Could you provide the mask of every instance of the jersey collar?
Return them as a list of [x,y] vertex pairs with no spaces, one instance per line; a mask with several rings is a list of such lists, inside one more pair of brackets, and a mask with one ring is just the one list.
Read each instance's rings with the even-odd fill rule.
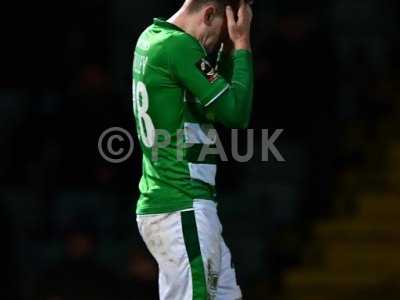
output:
[[158,26],[175,30],[179,31],[184,32],[184,30],[174,24],[168,22],[164,19],[160,18],[154,18],[154,24]]

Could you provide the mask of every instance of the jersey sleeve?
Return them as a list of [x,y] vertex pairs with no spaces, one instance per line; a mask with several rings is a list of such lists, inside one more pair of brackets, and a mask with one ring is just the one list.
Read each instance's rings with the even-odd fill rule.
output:
[[227,77],[231,76],[231,85],[228,91],[222,95],[218,101],[214,104],[207,108],[207,118],[211,121],[220,123],[227,127],[234,128],[247,128],[250,121],[253,99],[254,76],[253,73],[253,61],[251,52],[246,50],[236,50],[232,56],[228,60],[229,64],[228,68]]
[[210,62],[207,60],[206,53],[199,43],[190,37],[185,35],[178,35],[180,36],[175,36],[169,45],[169,65],[172,75],[187,89],[197,98],[204,107],[208,107],[213,103],[230,88],[229,83],[221,76],[217,72]]
[[234,60],[233,56],[225,54],[221,49],[218,55],[218,62],[217,69],[218,67],[218,72],[227,82],[231,83],[232,81],[233,74]]

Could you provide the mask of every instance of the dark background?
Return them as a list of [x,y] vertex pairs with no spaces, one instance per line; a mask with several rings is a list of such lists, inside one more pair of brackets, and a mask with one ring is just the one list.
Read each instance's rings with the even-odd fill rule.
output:
[[[260,163],[260,153],[248,164],[222,163],[218,176],[220,211],[226,239],[232,250],[240,282],[247,299],[400,299],[400,228],[399,217],[400,143],[398,131],[400,107],[400,75],[399,2],[394,0],[350,0],[300,1],[276,0],[272,1],[256,1],[253,40],[256,74],[256,92],[252,128],[285,129],[276,145],[288,162]],[[180,1],[86,0],[87,1],[15,2],[11,10],[4,10],[0,84],[0,165],[1,267],[4,278],[1,299],[24,300],[157,299],[156,268],[138,235],[134,211],[138,193],[137,185],[141,172],[139,151],[127,162],[117,165],[103,161],[97,149],[98,138],[108,127],[119,126],[135,133],[131,96],[131,68],[134,46],[140,32],[157,16],[171,16],[179,7]],[[228,131],[222,130],[221,134],[229,146]]]

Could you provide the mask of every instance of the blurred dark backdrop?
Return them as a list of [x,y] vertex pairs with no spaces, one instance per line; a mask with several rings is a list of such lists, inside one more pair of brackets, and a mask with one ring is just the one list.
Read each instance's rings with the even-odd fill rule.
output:
[[[253,41],[256,64],[256,94],[252,128],[286,129],[276,145],[288,162],[260,163],[260,152],[249,164],[223,163],[218,177],[220,210],[226,238],[232,249],[241,284],[248,299],[358,299],[395,299],[399,295],[400,249],[398,188],[400,168],[398,124],[400,92],[399,2],[394,0],[344,0],[306,1],[256,1]],[[5,11],[0,80],[0,202],[2,246],[0,256],[3,274],[7,278],[1,299],[25,300],[112,299],[157,299],[156,268],[138,235],[134,212],[138,191],[137,186],[141,171],[139,150],[127,162],[117,165],[104,161],[98,153],[97,140],[104,130],[115,125],[135,133],[131,99],[131,68],[134,46],[140,32],[151,23],[153,17],[171,15],[179,8],[180,1],[85,0],[70,1],[15,3],[9,14]],[[221,133],[229,146],[228,132],[222,129]]]

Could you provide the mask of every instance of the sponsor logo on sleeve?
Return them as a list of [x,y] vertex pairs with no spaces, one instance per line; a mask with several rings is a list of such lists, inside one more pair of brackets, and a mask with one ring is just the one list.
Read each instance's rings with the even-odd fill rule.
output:
[[206,59],[202,58],[196,65],[197,67],[210,83],[214,83],[218,78],[218,74],[214,67],[212,67],[211,63],[209,63]]

